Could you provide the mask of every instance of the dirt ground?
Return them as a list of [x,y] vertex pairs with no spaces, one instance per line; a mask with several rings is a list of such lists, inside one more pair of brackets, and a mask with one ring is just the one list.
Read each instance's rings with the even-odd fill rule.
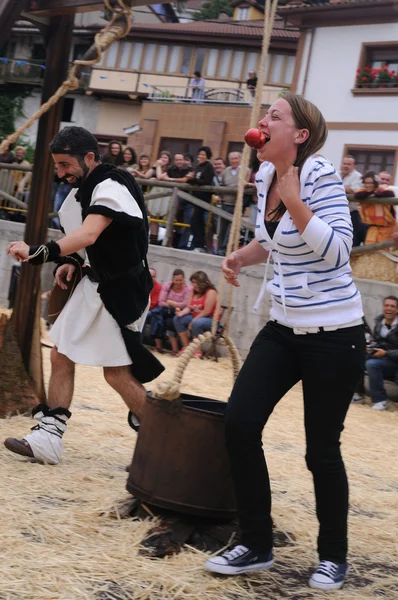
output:
[[[206,554],[187,547],[178,555],[164,559],[149,559],[138,555],[139,543],[152,524],[119,517],[118,506],[129,496],[125,489],[127,475],[125,469],[133,454],[135,434],[126,423],[127,412],[121,400],[105,383],[100,368],[78,367],[73,413],[65,438],[65,452],[61,464],[55,467],[36,464],[10,453],[2,446],[0,458],[1,491],[0,556],[0,600],[126,600],[131,598],[155,600],[182,599],[206,600],[283,599],[302,600],[328,597],[324,593],[311,591],[307,586],[308,576],[316,560],[315,548],[317,528],[311,479],[304,462],[304,436],[301,386],[296,386],[278,405],[264,433],[264,447],[268,460],[273,490],[273,515],[279,530],[293,534],[295,542],[276,550],[276,564],[272,571],[229,579],[212,575],[202,570]],[[363,600],[368,597],[395,600],[398,596],[397,516],[398,500],[398,411],[396,407],[381,413],[354,404],[350,409],[343,437],[343,450],[350,479],[351,498],[350,521],[350,556],[351,572],[345,587],[332,595],[337,600]],[[184,377],[183,391],[226,401],[232,385],[229,358],[218,362],[192,360]],[[24,436],[35,422],[21,416],[0,421],[1,437]],[[163,378],[169,379],[176,360],[165,354],[162,358],[167,368]],[[49,373],[49,351],[44,349],[46,380]]]

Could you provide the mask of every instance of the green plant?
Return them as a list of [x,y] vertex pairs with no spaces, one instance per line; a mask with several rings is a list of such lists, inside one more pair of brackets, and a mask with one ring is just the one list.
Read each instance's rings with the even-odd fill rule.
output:
[[201,20],[218,19],[220,13],[225,13],[229,16],[232,16],[234,10],[231,5],[230,0],[209,0],[202,3],[200,10],[194,15],[195,20]]
[[157,98],[158,101],[167,102],[173,102],[173,101],[175,97],[169,90],[165,90],[161,92]]
[[396,71],[390,71],[389,72],[388,67],[384,67],[375,71],[377,71],[377,83],[382,84],[384,84],[392,82],[394,78],[395,72]]
[[25,117],[23,110],[24,101],[32,92],[31,86],[18,85],[12,84],[8,84],[0,87],[0,140],[14,132],[16,127],[15,124],[16,120],[21,117]]
[[374,70],[370,66],[366,66],[361,69],[357,70],[356,82],[356,86],[359,87],[366,85],[367,86],[372,83],[375,79],[375,75]]

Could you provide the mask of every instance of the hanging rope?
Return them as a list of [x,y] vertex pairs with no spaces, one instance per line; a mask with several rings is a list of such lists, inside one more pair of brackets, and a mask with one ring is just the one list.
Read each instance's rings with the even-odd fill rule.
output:
[[[278,1],[276,0],[266,0],[264,12],[264,26],[262,44],[262,49],[254,100],[251,113],[250,123],[249,127],[252,128],[256,127],[260,116],[265,70],[265,65],[268,53]],[[226,256],[239,248],[239,244],[243,205],[243,201],[246,179],[246,173],[249,162],[251,149],[246,143],[244,147],[239,171],[238,186],[235,209],[226,252]],[[213,317],[212,328],[212,335],[215,336],[217,329],[217,318],[220,311],[223,293],[226,284],[224,277],[221,278],[216,310]],[[232,302],[234,286],[230,285],[228,300],[228,305],[225,326],[225,332],[228,334],[232,309]]]
[[[158,383],[154,391],[155,395],[171,401],[176,400],[180,395],[180,387],[183,375],[188,364],[196,351],[207,341],[218,339],[216,335],[219,315],[225,282],[222,276],[216,308],[213,318],[211,331],[200,335],[191,342],[179,359],[175,370],[173,380],[164,382]],[[265,65],[277,7],[277,0],[267,0],[264,15],[264,28],[261,57],[255,96],[250,119],[250,128],[256,127],[260,114],[264,79]],[[239,241],[243,204],[243,198],[246,180],[246,174],[251,148],[245,143],[239,174],[237,195],[235,209],[226,252],[227,255],[239,247]],[[232,305],[233,286],[231,284],[229,292],[228,307],[225,328],[225,334],[222,339],[228,347],[232,362],[233,370],[233,377],[235,382],[241,366],[242,360],[237,349],[228,334]]]
[[0,146],[0,153],[5,152],[11,144],[15,143],[22,134],[36,121],[69,92],[79,88],[79,79],[82,73],[83,67],[93,65],[99,62],[102,58],[102,54],[113,42],[126,36],[130,32],[132,17],[132,8],[133,0],[117,0],[117,5],[113,6],[110,4],[110,0],[104,0],[104,5],[113,15],[106,27],[96,34],[93,44],[85,54],[83,59],[75,60],[67,78],[49,100],[42,104],[38,111],[33,114],[18,130],[4,139]]

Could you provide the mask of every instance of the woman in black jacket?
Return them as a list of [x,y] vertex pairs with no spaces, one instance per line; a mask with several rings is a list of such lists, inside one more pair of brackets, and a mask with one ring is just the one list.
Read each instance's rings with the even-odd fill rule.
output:
[[[191,184],[197,186],[213,185],[213,180],[215,173],[213,166],[210,161],[212,154],[211,149],[207,146],[203,146],[199,148],[197,156],[198,162],[193,172],[187,175]],[[191,222],[191,229],[193,236],[192,249],[201,252],[206,252],[205,226],[208,214],[205,209],[195,206]],[[212,192],[207,192],[195,191],[192,195],[197,198],[211,205]]]

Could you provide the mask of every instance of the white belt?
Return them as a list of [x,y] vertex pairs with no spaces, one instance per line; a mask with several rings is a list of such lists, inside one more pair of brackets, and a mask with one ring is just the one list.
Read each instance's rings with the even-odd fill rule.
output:
[[309,327],[292,327],[281,322],[275,319],[273,321],[283,326],[293,329],[293,333],[296,335],[304,335],[313,333],[317,333],[327,331],[334,331],[355,326],[362,325],[364,323],[362,318],[360,318],[348,323],[341,325],[331,326]]

